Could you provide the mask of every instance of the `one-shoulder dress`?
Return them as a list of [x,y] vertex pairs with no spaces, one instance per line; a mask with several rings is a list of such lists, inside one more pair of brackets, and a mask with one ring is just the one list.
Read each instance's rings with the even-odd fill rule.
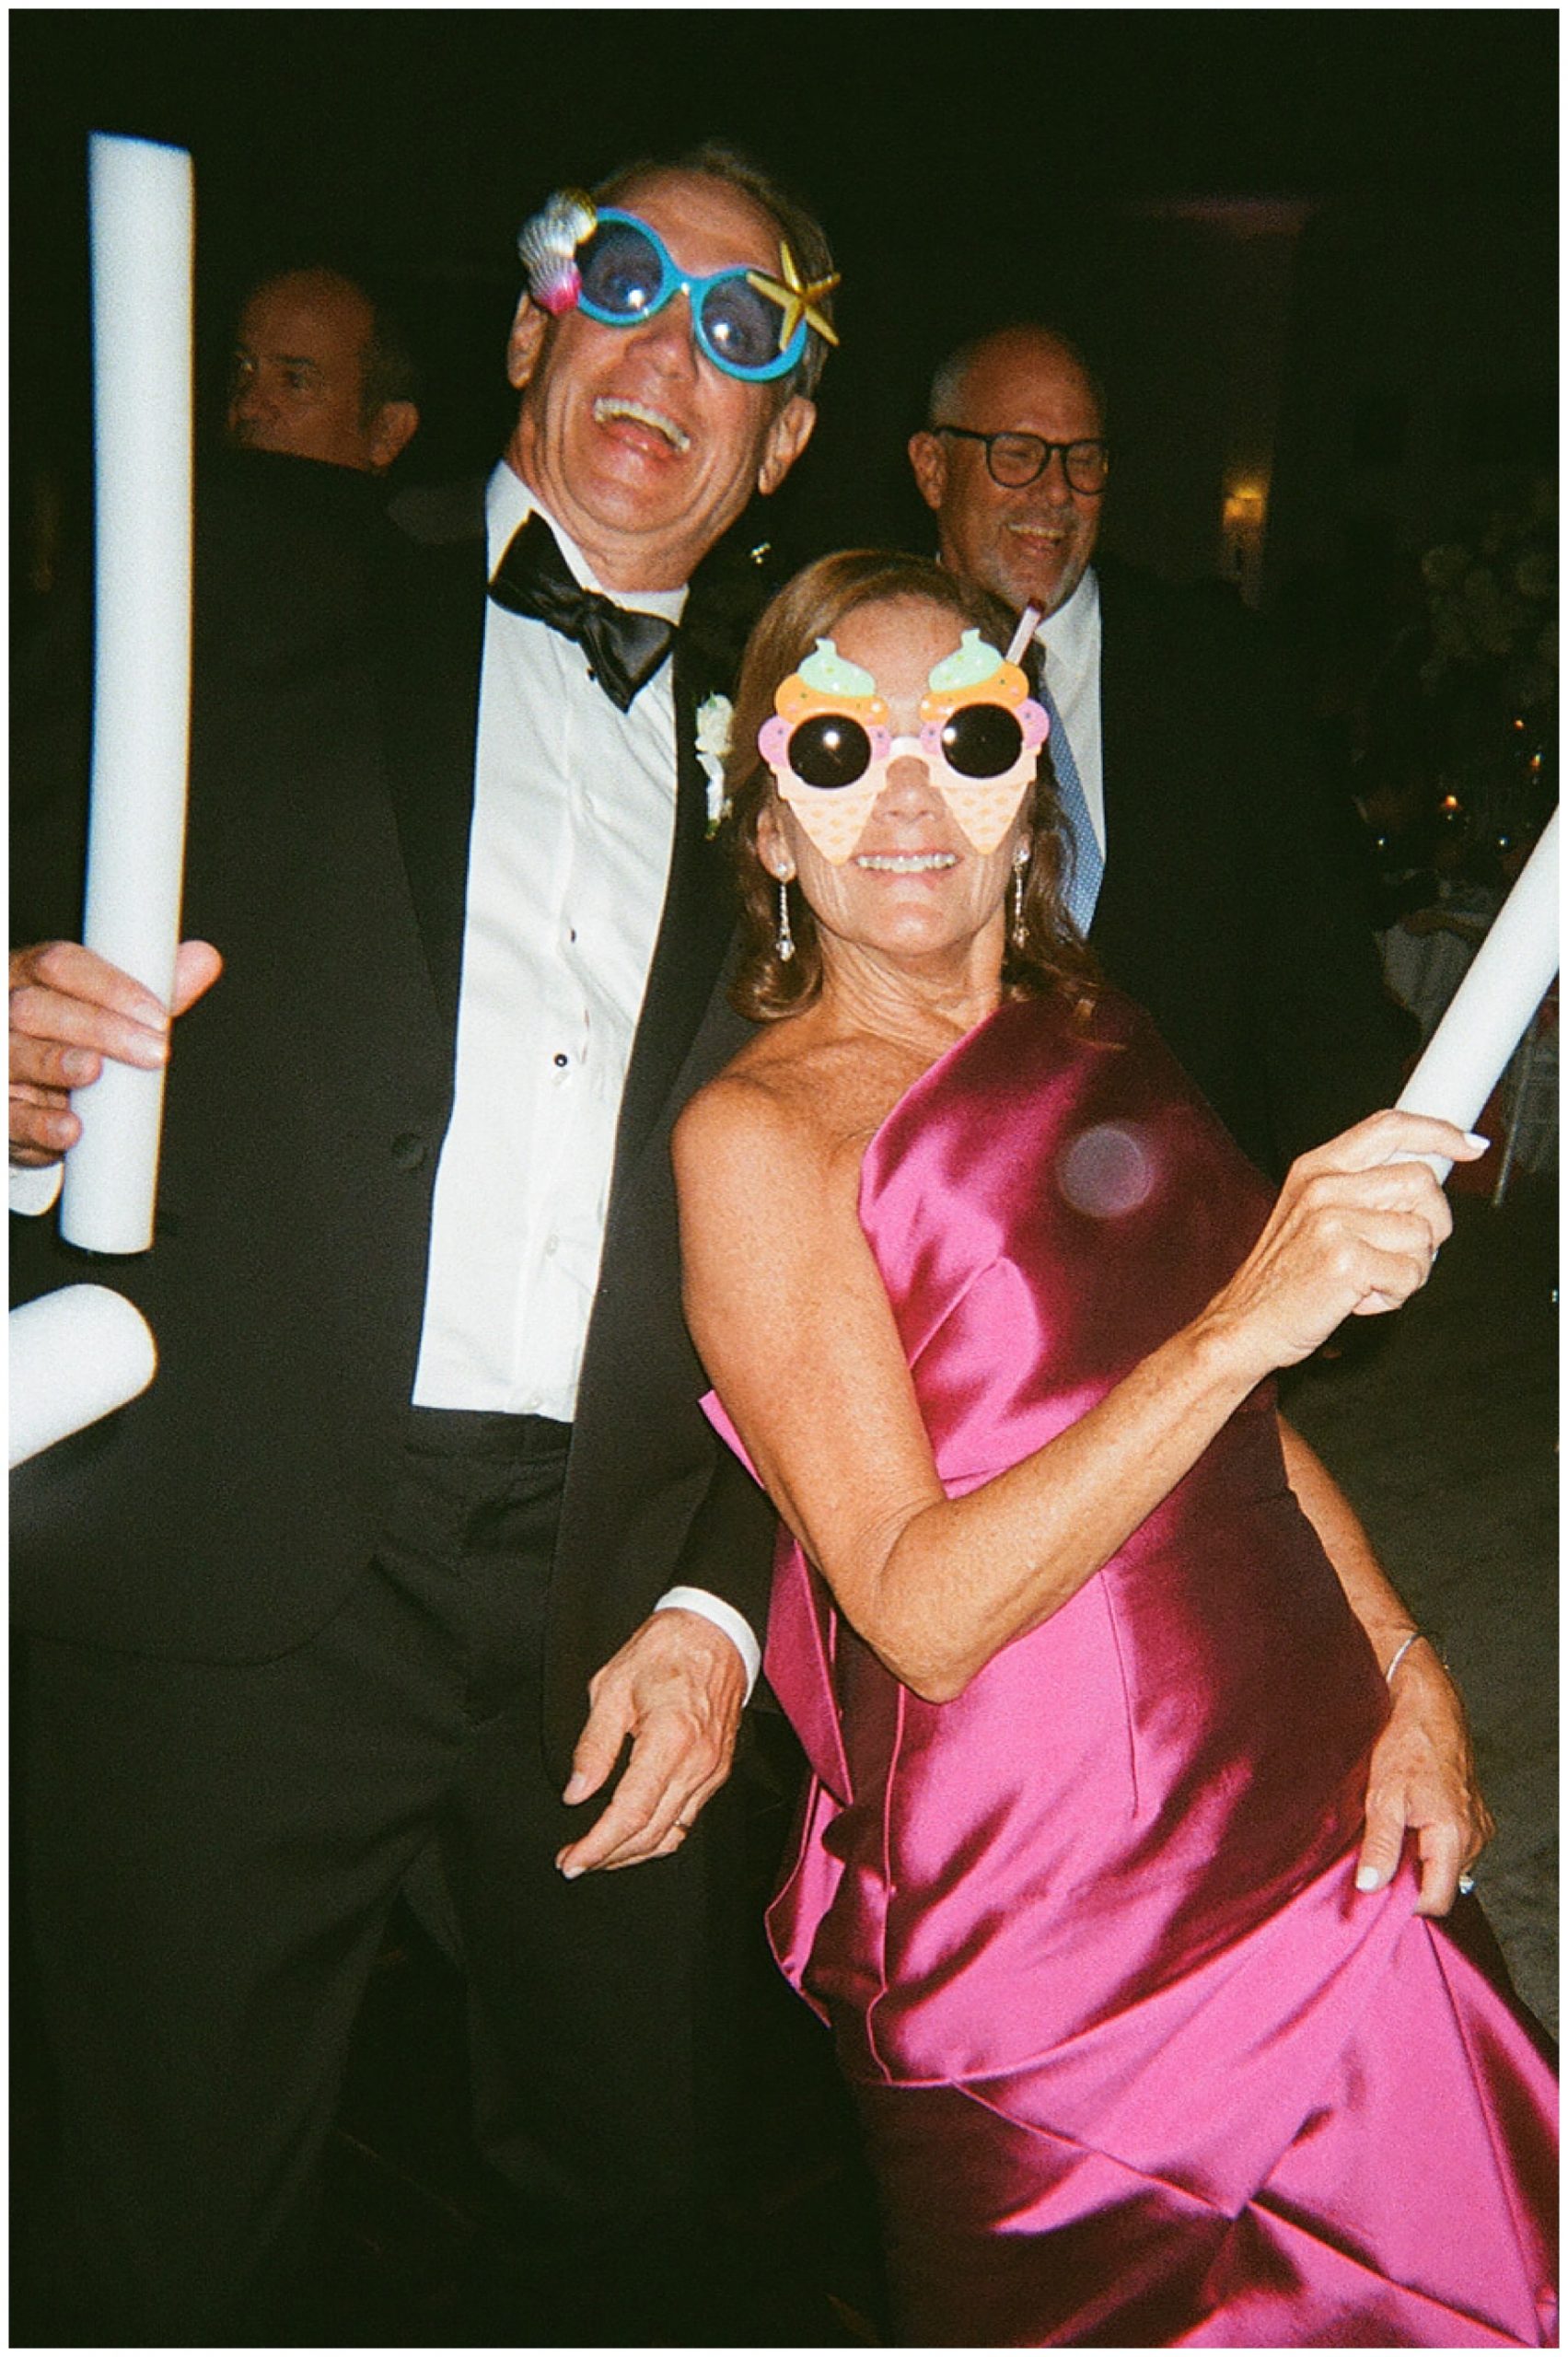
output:
[[[780,1542],[766,1667],[811,1764],[796,1855],[769,1919],[781,1965],[832,2026],[879,2184],[901,2339],[934,2345],[1537,2346],[1552,2342],[1553,2078],[1525,2026],[1438,1924],[1417,1917],[1411,1862],[1381,1894],[1353,1889],[1369,1752],[1389,1708],[1377,1664],[1285,1476],[1270,1384],[1262,1385],[1102,1570],[1041,1627],[1006,1645],[952,1702],[930,1704],[900,1684],[851,1630],[796,1545]],[[945,1488],[962,1494],[1068,1427],[1214,1295],[1254,1241],[1272,1198],[1135,1008],[1107,992],[1086,1021],[1058,1002],[1009,1003],[956,1045],[895,1106],[864,1157],[860,1217],[888,1289]]]

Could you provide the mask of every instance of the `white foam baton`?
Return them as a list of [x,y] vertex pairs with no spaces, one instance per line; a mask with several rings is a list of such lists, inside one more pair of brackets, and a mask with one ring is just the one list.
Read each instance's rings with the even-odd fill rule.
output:
[[[181,149],[94,133],[88,149],[95,435],[96,607],[91,791],[84,942],[169,1004],[178,939],[185,827],[191,643],[193,191],[191,157]],[[60,1230],[69,1243],[104,1253],[139,1252],[151,1246],[164,1075],[106,1059],[99,1079],[72,1096],[83,1132],[66,1157]]]
[[[1555,810],[1399,1098],[1397,1109],[1436,1116],[1469,1132],[1527,1028],[1558,969],[1557,885],[1557,814]],[[1438,1157],[1428,1157],[1440,1179],[1446,1179],[1452,1165]]]
[[92,1283],[61,1288],[12,1310],[9,1316],[9,1465],[11,1469],[125,1404],[147,1387],[157,1368],[154,1338],[141,1312],[120,1294]]

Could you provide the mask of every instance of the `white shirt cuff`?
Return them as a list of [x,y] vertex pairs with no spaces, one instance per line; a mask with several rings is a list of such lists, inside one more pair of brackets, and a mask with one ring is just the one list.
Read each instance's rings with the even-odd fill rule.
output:
[[64,1170],[63,1161],[36,1167],[9,1165],[9,1207],[12,1212],[29,1217],[41,1216],[52,1209],[62,1188]]
[[656,1602],[655,1611],[682,1608],[704,1618],[728,1636],[740,1654],[747,1674],[746,1701],[749,1701],[761,1665],[761,1648],[749,1623],[735,1608],[701,1587],[678,1585],[666,1592]]

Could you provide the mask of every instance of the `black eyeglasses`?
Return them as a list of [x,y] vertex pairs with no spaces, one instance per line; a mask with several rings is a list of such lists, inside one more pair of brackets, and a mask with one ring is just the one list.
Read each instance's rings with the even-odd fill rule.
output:
[[1098,495],[1105,490],[1109,473],[1109,447],[1103,439],[1088,438],[1064,442],[1050,441],[1029,433],[1006,431],[989,435],[950,424],[933,425],[932,432],[982,443],[988,472],[998,485],[1010,488],[1026,488],[1048,470],[1053,455],[1060,454],[1068,485],[1083,495]]

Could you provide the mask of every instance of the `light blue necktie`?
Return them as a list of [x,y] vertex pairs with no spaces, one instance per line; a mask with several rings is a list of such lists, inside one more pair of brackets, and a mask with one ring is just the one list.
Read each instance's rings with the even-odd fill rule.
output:
[[1104,863],[1065,727],[1048,687],[1041,685],[1041,697],[1051,723],[1048,745],[1054,771],[1063,819],[1073,851],[1067,892],[1067,911],[1080,933],[1086,937],[1102,881]]

